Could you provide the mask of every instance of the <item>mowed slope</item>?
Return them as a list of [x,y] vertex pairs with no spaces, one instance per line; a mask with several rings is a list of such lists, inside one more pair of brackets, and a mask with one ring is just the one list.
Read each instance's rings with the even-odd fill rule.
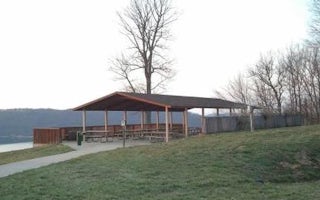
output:
[[194,137],[165,144],[159,144],[122,149],[86,156],[66,162],[18,174],[0,179],[0,185],[1,199],[247,199],[320,199],[320,126],[301,127],[274,129],[252,133],[248,132],[231,133]]
[[45,145],[28,149],[12,151],[8,152],[1,152],[0,155],[0,165],[15,162],[32,159],[42,157],[53,155],[60,154],[68,152],[73,151],[73,149],[65,145],[60,144],[58,145]]

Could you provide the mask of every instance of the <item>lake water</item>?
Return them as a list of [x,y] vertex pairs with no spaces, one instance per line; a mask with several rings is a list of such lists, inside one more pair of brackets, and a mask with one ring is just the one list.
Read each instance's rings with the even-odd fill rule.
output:
[[17,143],[5,144],[1,144],[0,147],[0,152],[5,152],[17,150],[32,148],[33,146],[33,142],[23,142],[21,143]]

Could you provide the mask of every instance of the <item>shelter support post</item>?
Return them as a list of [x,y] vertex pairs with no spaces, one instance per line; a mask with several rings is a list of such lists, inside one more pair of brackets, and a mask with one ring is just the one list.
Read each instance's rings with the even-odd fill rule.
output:
[[127,121],[127,111],[123,111],[123,120]]
[[185,111],[184,117],[185,115],[185,121],[184,119],[185,123],[185,137],[188,137],[188,110],[186,107],[185,109],[184,113]]
[[82,131],[85,132],[86,130],[86,110],[83,110],[82,113]]
[[216,108],[216,115],[219,116],[219,108]]
[[156,114],[156,129],[159,130],[159,111],[157,111]]
[[185,128],[185,113],[183,110],[182,115],[182,134],[184,132]]
[[[87,122],[86,117],[86,110],[83,110],[82,113],[82,132],[85,133],[86,131],[86,120]],[[86,141],[85,134],[83,134],[83,141]]]
[[127,116],[127,111],[123,111],[123,117],[122,115],[123,122],[122,120],[121,125],[123,130],[122,134],[123,144],[123,148],[125,148],[125,145],[127,137],[126,132]]
[[169,122],[170,130],[172,130],[173,126],[173,117],[172,110],[169,115]]
[[166,131],[165,136],[165,142],[168,142],[169,134],[169,118],[168,120],[169,116],[169,113],[167,105],[165,108],[165,133]]
[[204,115],[205,117],[205,112],[204,108],[202,108],[201,121],[201,131],[202,133],[206,133],[205,120]]
[[231,117],[232,115],[232,108],[230,108],[230,113],[229,111]]
[[104,117],[105,130],[107,133],[108,129],[108,110],[105,110]]
[[141,128],[143,131],[144,127],[144,111],[141,111],[141,121],[140,119],[141,123]]

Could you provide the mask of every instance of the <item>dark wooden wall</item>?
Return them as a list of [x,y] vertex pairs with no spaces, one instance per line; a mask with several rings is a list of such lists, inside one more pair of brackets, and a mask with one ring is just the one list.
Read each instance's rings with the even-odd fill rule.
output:
[[33,142],[35,145],[46,144],[58,144],[62,142],[62,136],[61,132],[59,128],[45,128],[43,129],[34,129],[33,132]]

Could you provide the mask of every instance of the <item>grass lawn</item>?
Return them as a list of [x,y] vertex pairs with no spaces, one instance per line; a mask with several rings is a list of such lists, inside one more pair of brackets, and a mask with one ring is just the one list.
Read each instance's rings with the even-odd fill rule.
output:
[[246,132],[230,133],[195,137],[163,144],[158,144],[122,149],[85,156],[69,161],[17,174],[0,179],[0,187],[1,199],[117,199],[216,199],[220,200],[241,199],[245,200],[262,199],[320,199],[320,126],[274,129],[252,133]]
[[46,156],[58,154],[68,152],[73,150],[73,149],[67,146],[60,144],[58,145],[46,145],[38,147],[22,150],[13,151],[0,153],[0,165],[9,163],[19,161],[36,158]]

